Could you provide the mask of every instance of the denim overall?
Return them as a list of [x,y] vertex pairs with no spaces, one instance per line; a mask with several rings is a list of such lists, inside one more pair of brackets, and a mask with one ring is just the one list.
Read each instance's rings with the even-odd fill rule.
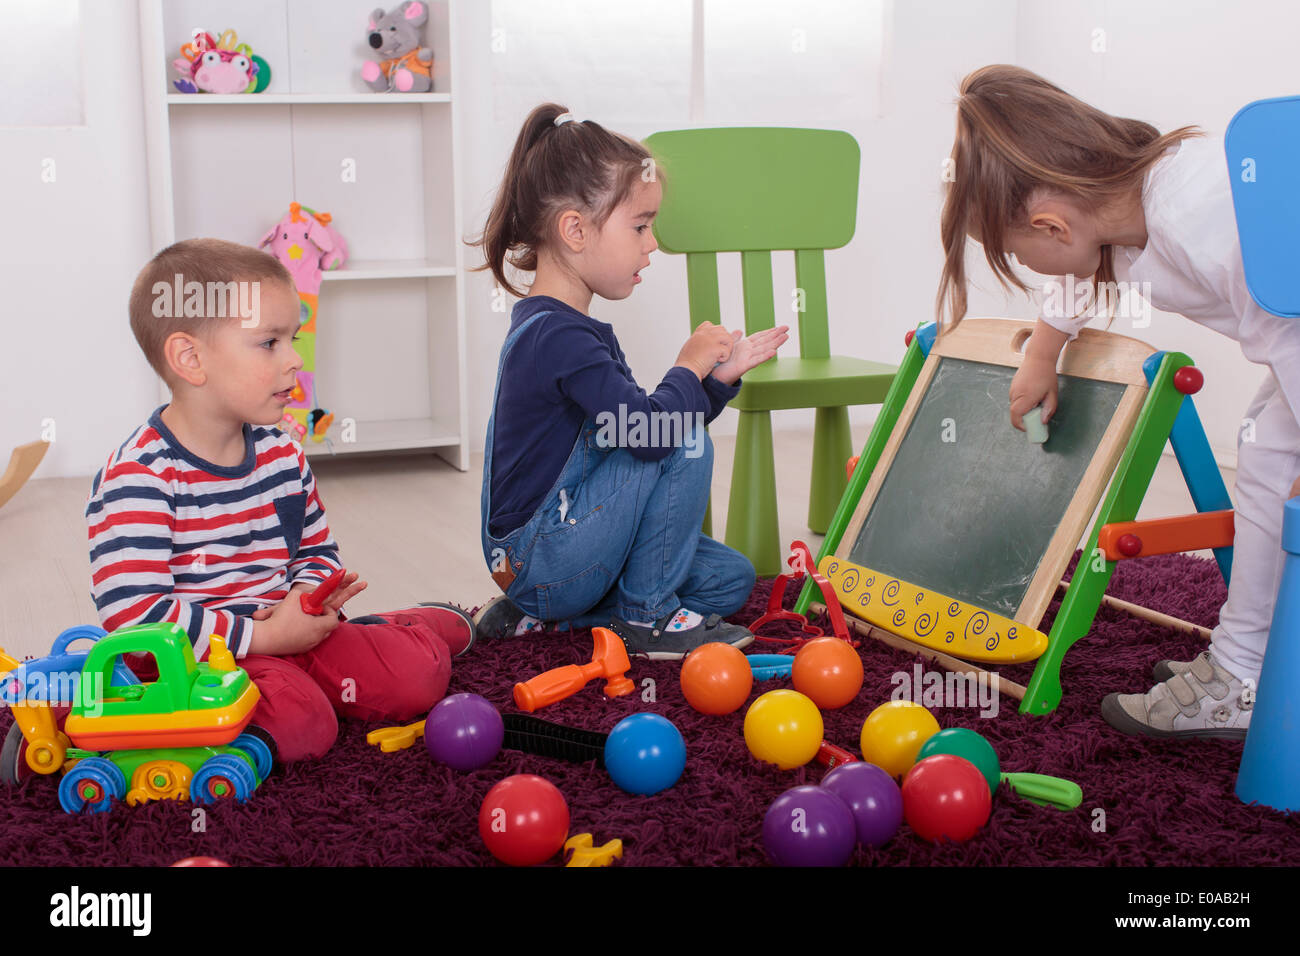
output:
[[487,565],[509,598],[526,613],[546,622],[566,622],[574,628],[609,625],[611,617],[635,621],[654,621],[684,606],[703,614],[731,615],[743,605],[754,585],[754,567],[743,555],[700,533],[711,481],[713,449],[706,432],[699,457],[688,457],[683,446],[659,461],[638,460],[625,448],[602,445],[594,419],[586,418],[561,472],[533,515],[524,525],[498,538],[489,532],[495,414],[506,357],[526,328],[549,313],[540,311],[509,334],[501,351],[485,450],[481,499],[482,545]]

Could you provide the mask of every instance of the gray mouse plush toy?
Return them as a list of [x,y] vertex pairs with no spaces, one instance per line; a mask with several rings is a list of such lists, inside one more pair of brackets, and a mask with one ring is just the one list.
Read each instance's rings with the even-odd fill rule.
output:
[[431,73],[433,50],[423,45],[423,29],[428,19],[428,6],[419,0],[407,0],[386,13],[381,7],[371,13],[368,25],[368,44],[378,61],[366,61],[360,75],[373,92],[429,92],[433,86]]

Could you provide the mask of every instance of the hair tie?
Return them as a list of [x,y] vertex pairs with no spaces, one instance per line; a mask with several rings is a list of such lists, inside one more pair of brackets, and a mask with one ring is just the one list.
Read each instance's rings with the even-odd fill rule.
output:
[[566,112],[557,116],[554,121],[554,125],[558,127],[563,125],[568,122],[573,122],[577,120],[571,112]]

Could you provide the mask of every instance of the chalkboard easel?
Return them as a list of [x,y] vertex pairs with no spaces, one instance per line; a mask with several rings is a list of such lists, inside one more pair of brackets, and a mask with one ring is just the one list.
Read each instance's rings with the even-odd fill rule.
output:
[[[1134,519],[1166,441],[1172,439],[1190,486],[1218,485],[1211,494],[1193,495],[1200,511],[1228,500],[1190,401],[1183,403],[1189,357],[1176,353],[1158,353],[1139,340],[1087,329],[1061,355],[1062,403],[1046,446],[1032,446],[1007,422],[1007,384],[1022,358],[1020,351],[1033,326],[1000,319],[970,319],[936,340],[932,324],[917,331],[823,544],[817,567],[831,580],[845,608],[885,632],[964,659],[996,663],[1038,659],[1033,678],[1020,692],[1022,713],[1050,713],[1060,701],[1059,667],[1064,652],[1089,630],[1119,555],[1097,545],[1100,532]],[[1098,501],[1101,511],[1049,635],[1036,629]],[[810,597],[804,594],[795,609],[806,611]],[[945,424],[955,433],[944,449]]]

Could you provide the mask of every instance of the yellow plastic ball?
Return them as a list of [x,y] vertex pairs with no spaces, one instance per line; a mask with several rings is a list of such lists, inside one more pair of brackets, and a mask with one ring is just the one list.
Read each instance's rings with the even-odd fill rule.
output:
[[919,751],[928,739],[940,730],[937,720],[927,709],[911,701],[897,700],[880,705],[868,716],[861,731],[860,744],[864,760],[880,767],[893,776],[900,777],[907,773],[915,763]]
[[824,729],[822,717],[816,705],[805,695],[788,689],[768,691],[756,699],[747,711],[744,722],[744,735],[747,746],[753,756],[761,761],[774,764],[783,770],[795,769],[808,763],[815,758],[823,741]]

